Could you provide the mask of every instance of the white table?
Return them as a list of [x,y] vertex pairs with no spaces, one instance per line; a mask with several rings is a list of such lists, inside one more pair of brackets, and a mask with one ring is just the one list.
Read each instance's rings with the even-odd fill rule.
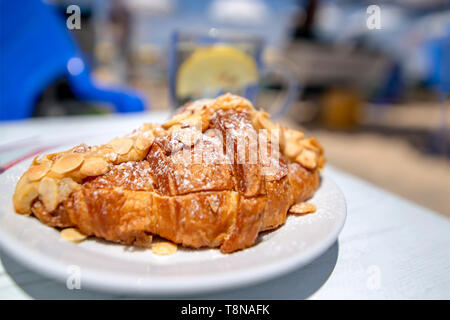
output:
[[[336,182],[342,190],[347,200],[348,214],[346,224],[338,240],[327,252],[310,264],[296,271],[279,278],[253,286],[230,291],[212,293],[186,298],[229,299],[442,299],[450,299],[450,220],[438,214],[393,195],[355,177],[328,166],[324,172]],[[66,137],[65,143],[83,140],[89,142],[106,141],[113,136],[120,135],[137,127],[144,121],[158,122],[168,117],[166,113],[152,113],[145,115],[107,116],[36,120],[6,124],[0,123],[0,166],[44,144],[61,144],[61,137]],[[117,295],[83,290],[68,290],[65,285],[41,276],[19,264],[4,253],[0,251],[0,299],[59,298],[125,298]]]

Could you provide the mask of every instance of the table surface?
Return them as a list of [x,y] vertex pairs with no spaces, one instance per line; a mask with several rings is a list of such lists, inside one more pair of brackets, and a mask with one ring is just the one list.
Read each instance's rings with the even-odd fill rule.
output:
[[[450,220],[432,211],[400,198],[358,178],[338,170],[329,165],[323,172],[335,181],[345,195],[348,211],[347,221],[338,240],[328,251],[307,266],[273,280],[239,289],[178,298],[235,299],[442,299],[450,299]],[[119,115],[40,119],[0,124],[0,168],[16,159],[33,154],[44,146],[55,146],[83,141],[106,141],[112,137],[119,136],[136,128],[143,122],[161,122],[169,115],[163,112],[155,112],[142,115]],[[0,251],[0,299],[49,299],[79,298],[83,299],[128,298],[120,295],[84,290],[70,290],[63,284],[42,276],[18,263],[5,253]]]

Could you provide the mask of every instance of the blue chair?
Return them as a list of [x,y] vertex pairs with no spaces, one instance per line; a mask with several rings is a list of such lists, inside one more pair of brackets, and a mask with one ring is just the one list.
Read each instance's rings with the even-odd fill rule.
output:
[[430,39],[426,44],[425,49],[426,56],[429,62],[430,69],[428,73],[427,84],[437,89],[441,93],[446,94],[450,93],[450,23],[447,27],[447,33],[443,37]]
[[89,67],[66,26],[64,19],[60,16],[54,7],[39,0],[16,1],[6,0],[0,0],[0,120],[10,120],[26,118],[32,116],[36,100],[43,91],[51,84],[62,77],[66,78],[71,89],[77,98],[81,100],[103,102],[111,104],[117,112],[136,112],[145,110],[145,103],[142,95],[132,89],[114,88],[102,88],[92,81]]
[[[427,84],[434,88],[441,99],[442,114],[445,115],[445,104],[450,92],[450,23],[447,26],[447,32],[443,37],[431,39],[426,43],[425,52],[429,62],[429,69],[427,81]],[[435,153],[445,154],[450,157],[450,141],[448,137],[445,121],[445,116],[443,116],[440,129],[433,133],[428,144],[428,151]]]

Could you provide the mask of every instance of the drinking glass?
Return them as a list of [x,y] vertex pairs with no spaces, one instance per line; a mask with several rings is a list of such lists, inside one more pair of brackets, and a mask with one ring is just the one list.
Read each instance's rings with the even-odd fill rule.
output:
[[264,47],[263,40],[256,36],[224,30],[211,29],[207,32],[191,31],[177,31],[172,34],[169,49],[169,87],[171,106],[175,109],[190,101],[206,98],[214,98],[221,94],[228,92],[245,97],[254,103],[260,88],[260,81],[263,76],[270,75],[277,75],[282,78],[285,85],[284,102],[268,110],[276,117],[285,114],[298,96],[298,84],[292,70],[279,63],[265,63],[262,58]]

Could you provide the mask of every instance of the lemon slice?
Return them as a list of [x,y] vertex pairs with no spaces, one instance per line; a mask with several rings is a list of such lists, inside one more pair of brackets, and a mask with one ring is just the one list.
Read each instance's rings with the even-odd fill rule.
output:
[[214,45],[214,46],[203,48],[197,48],[192,54],[180,67],[177,75],[176,84],[176,94],[180,97],[207,97],[216,94],[221,91],[233,91],[241,89],[247,85],[256,83],[258,80],[258,71],[257,66],[253,58],[244,52],[234,47],[227,45]]

